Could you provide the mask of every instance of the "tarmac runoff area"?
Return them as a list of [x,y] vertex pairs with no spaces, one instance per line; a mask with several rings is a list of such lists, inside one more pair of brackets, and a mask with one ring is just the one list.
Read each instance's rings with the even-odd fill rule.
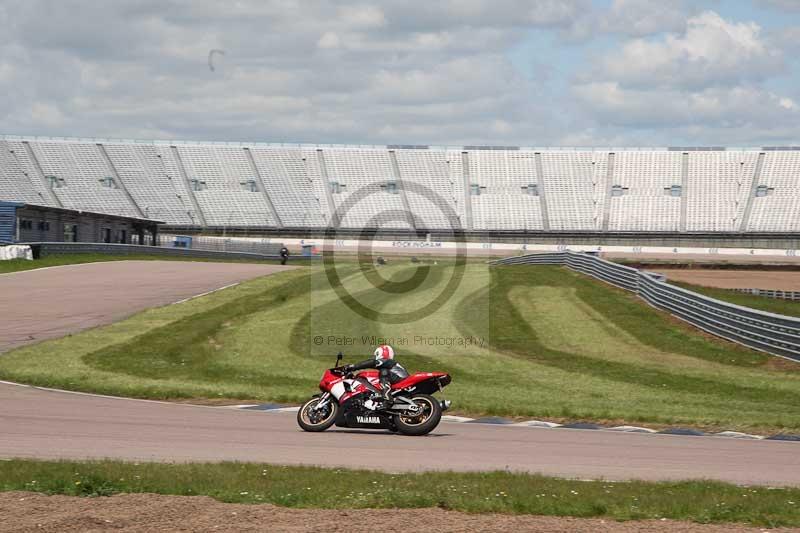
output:
[[[294,413],[283,410],[237,409],[184,405],[55,391],[0,382],[0,458],[77,459],[113,459],[151,461],[250,461],[280,464],[364,468],[393,472],[433,470],[475,471],[508,470],[582,479],[645,480],[712,479],[747,485],[800,486],[800,442],[701,437],[686,434],[663,435],[581,429],[548,429],[482,420],[460,423],[450,418],[428,437],[405,437],[381,431],[333,429],[321,434],[303,433],[297,426]],[[0,349],[116,321],[141,309],[169,303],[282,269],[273,265],[127,261],[53,268],[0,276],[0,314],[13,320],[14,326],[5,323],[0,330]],[[20,340],[17,334],[22,331],[34,338]]]
[[274,273],[291,267],[275,265],[173,261],[116,261],[63,266],[32,270],[0,275],[0,345],[0,353],[27,344],[51,338],[55,338],[86,329],[115,322],[142,310],[172,303],[233,285],[246,280]]

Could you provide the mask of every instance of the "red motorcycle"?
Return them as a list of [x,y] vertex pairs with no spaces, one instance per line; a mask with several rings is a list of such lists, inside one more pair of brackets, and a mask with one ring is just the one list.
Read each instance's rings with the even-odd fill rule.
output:
[[298,412],[297,422],[304,431],[321,432],[335,424],[339,427],[385,429],[407,435],[426,435],[438,426],[443,412],[449,408],[450,401],[436,399],[433,395],[451,382],[451,375],[439,372],[422,372],[413,374],[391,386],[391,401],[373,399],[380,389],[379,374],[377,370],[365,370],[358,373],[347,372],[339,364],[343,356],[339,352],[336,362],[336,366],[325,371],[319,385],[321,392],[303,404]]

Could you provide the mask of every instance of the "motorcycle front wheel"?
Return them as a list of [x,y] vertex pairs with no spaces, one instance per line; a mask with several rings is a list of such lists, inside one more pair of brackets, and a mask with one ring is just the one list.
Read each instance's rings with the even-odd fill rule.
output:
[[320,432],[326,430],[334,424],[339,406],[335,399],[330,398],[324,406],[317,408],[322,399],[318,397],[314,397],[303,404],[298,411],[297,418],[298,425],[304,430],[310,432]]
[[409,412],[406,414],[399,414],[394,417],[395,424],[399,433],[407,435],[417,436],[426,435],[436,428],[441,420],[442,412],[441,404],[433,396],[425,394],[417,394],[410,399],[419,407],[416,412]]

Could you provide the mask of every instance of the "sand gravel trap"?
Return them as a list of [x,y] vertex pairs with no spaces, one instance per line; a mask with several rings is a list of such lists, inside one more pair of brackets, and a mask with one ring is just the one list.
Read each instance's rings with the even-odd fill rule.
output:
[[786,271],[731,270],[687,269],[670,269],[656,268],[651,270],[658,272],[667,276],[668,280],[684,282],[702,286],[729,289],[739,288],[793,291],[800,291],[800,272]]
[[760,530],[756,528],[728,525],[705,525],[673,521],[643,521],[622,523],[608,520],[483,514],[475,515],[437,509],[377,510],[310,510],[290,509],[267,505],[224,504],[207,497],[193,497],[134,494],[95,498],[82,498],[62,496],[48,496],[24,492],[0,492],[0,532],[84,532],[107,531],[123,532],[168,531],[174,532],[199,531],[238,532],[246,531],[301,532],[402,532],[415,531],[438,532],[492,531],[577,532],[690,532],[715,533]]

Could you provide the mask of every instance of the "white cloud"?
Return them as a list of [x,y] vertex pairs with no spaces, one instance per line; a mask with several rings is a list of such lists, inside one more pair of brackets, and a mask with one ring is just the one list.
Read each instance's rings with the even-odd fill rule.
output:
[[686,26],[686,19],[685,8],[682,1],[644,0],[614,0],[610,11],[601,20],[601,26],[606,31],[635,36],[644,36],[664,32],[682,32]]
[[728,127],[737,127],[758,122],[770,122],[776,124],[788,124],[800,119],[800,110],[792,100],[755,87],[708,88],[701,91],[691,92],[671,89],[653,90],[626,89],[613,82],[598,82],[579,86],[576,90],[579,97],[601,117],[616,124],[640,127],[651,127],[661,125],[671,126],[689,124]]
[[797,104],[790,98],[786,97],[779,98],[779,105],[785,109],[792,111],[796,111],[799,109]]
[[800,110],[790,95],[779,94],[765,86],[765,81],[785,72],[782,50],[771,40],[762,36],[759,26],[751,22],[731,22],[712,12],[705,12],[689,19],[684,33],[668,33],[656,39],[632,39],[603,55],[590,75],[576,77],[572,93],[582,105],[581,109],[597,123],[632,136],[642,135],[663,140],[658,144],[674,144],[672,136],[697,144],[753,143],[755,139],[774,140],[797,138],[799,132]]
[[[652,128],[657,144],[668,144],[664,137],[677,134],[689,138],[724,136],[746,121],[751,135],[790,137],[798,128],[784,119],[796,115],[800,94],[774,95],[762,87],[764,80],[782,71],[777,39],[767,40],[752,23],[727,21],[710,12],[696,16],[685,3],[648,0],[616,0],[607,11],[594,7],[591,0],[456,0],[410,3],[406,0],[239,0],[229,3],[195,0],[137,0],[48,2],[44,0],[7,0],[0,4],[0,87],[0,120],[6,133],[34,134],[319,142],[470,144],[628,143],[638,139],[643,128]],[[577,44],[573,54],[527,58],[537,65],[531,73],[521,72],[509,58],[532,38],[576,35],[588,28],[586,36],[604,33],[637,37],[606,57],[590,58],[589,64],[602,66],[584,78],[574,76],[580,54],[592,50],[593,42]],[[212,73],[206,64],[209,49],[226,50]],[[776,125],[772,131],[756,119],[759,109]],[[719,117],[745,115],[744,122]]]
[[383,11],[379,7],[372,5],[346,5],[338,8],[338,16],[341,23],[350,28],[355,29],[371,29],[380,28],[384,26],[386,22]]
[[319,48],[326,49],[335,49],[341,47],[341,41],[339,37],[336,33],[332,32],[325,32],[320,38],[317,44]]
[[427,31],[456,26],[487,27],[568,27],[580,16],[591,8],[591,0],[444,0],[412,3],[405,0],[390,0],[382,3],[387,20],[404,30]]
[[612,35],[620,35],[630,37],[646,37],[670,32],[681,33],[685,31],[688,19],[700,11],[684,0],[614,0],[608,8],[603,8],[593,5],[586,9],[563,30],[562,36],[573,42],[585,42],[599,36]]
[[[397,0],[378,2],[317,0],[239,1],[235,3],[121,0],[102,4],[77,0],[68,4],[15,0],[0,9],[0,21],[12,11],[16,21],[0,38],[0,89],[11,96],[0,101],[0,118],[7,133],[137,137],[155,134],[175,138],[332,142],[509,143],[529,137],[553,137],[559,126],[535,84],[518,73],[504,52],[519,42],[530,28],[566,28],[579,13],[587,0],[464,0],[413,5]],[[207,55],[210,49],[226,50],[215,72],[208,71]]]
[[736,23],[727,21],[714,12],[706,12],[688,20],[687,29],[683,34],[669,34],[658,40],[635,39],[627,42],[620,50],[604,55],[594,75],[614,80],[627,85],[702,87],[713,85],[727,85],[745,80],[760,80],[781,71],[783,67],[782,55],[779,50],[769,47],[760,34],[760,29],[757,24],[744,22]]
[[64,122],[64,116],[58,107],[51,103],[41,102],[34,102],[31,107],[31,119],[49,127],[56,127],[61,126]]

